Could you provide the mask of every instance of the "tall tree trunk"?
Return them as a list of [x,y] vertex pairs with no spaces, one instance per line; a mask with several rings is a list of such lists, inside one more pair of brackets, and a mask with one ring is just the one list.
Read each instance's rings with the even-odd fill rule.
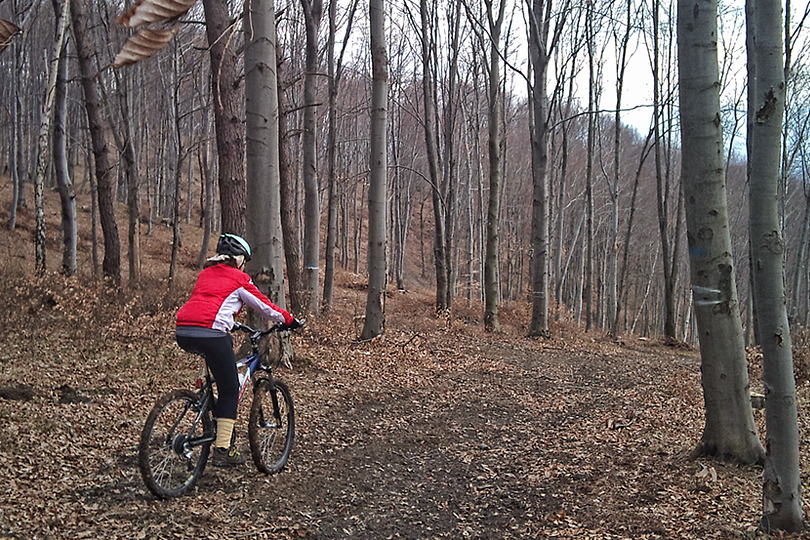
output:
[[446,101],[444,111],[444,161],[442,190],[445,207],[445,269],[447,277],[447,290],[446,305],[449,310],[452,306],[452,300],[455,293],[455,286],[457,275],[457,264],[454,264],[454,239],[456,235],[457,208],[456,199],[456,186],[458,182],[458,174],[456,162],[455,135],[457,109],[459,105],[457,97],[461,8],[461,0],[454,2],[450,12],[448,24],[449,28],[450,54],[447,78]]
[[433,38],[434,29],[431,22],[432,18],[428,9],[429,5],[428,0],[420,0],[420,14],[421,18],[420,37],[422,60],[422,87],[424,111],[424,131],[429,178],[433,206],[434,220],[434,263],[436,275],[436,312],[447,310],[448,287],[445,245],[445,213],[446,209],[440,188],[440,176],[438,158],[438,146],[435,121],[436,117],[436,106],[435,83],[432,75],[435,61],[434,56],[436,48]]
[[720,121],[719,80],[717,57],[717,0],[678,0],[678,53],[682,150],[682,183],[685,201],[691,277],[700,344],[702,381],[705,406],[705,427],[700,443],[693,454],[728,457],[742,463],[762,462],[764,450],[757,436],[750,402],[748,374],[735,280],[725,186],[722,130]]
[[783,274],[785,246],[779,219],[779,203],[783,196],[779,192],[782,122],[785,103],[785,79],[782,61],[783,56],[781,2],[755,2],[748,0],[746,6],[749,40],[754,49],[748,51],[749,101],[755,107],[748,113],[750,210],[749,215],[754,293],[757,307],[756,321],[763,353],[763,368],[766,403],[766,451],[763,475],[763,513],[761,525],[764,530],[801,531],[803,524],[796,389],[794,377],[790,331],[787,315]]
[[[280,307],[286,308],[286,301],[284,287],[284,251],[281,215],[279,156],[280,141],[279,126],[279,106],[277,72],[277,42],[275,20],[275,5],[273,0],[253,0],[245,6],[245,27],[248,38],[245,52],[247,146],[247,238],[253,247],[253,256],[247,268],[257,286]],[[289,363],[293,357],[293,350],[289,338],[276,336],[280,341],[282,361]]]
[[[611,204],[610,235],[610,243],[608,255],[607,296],[607,303],[608,329],[611,336],[617,337],[619,333],[619,271],[618,264],[619,242],[619,186],[621,179],[621,154],[620,150],[622,133],[622,107],[625,78],[627,66],[627,57],[632,29],[632,0],[627,0],[625,7],[626,11],[625,30],[621,38],[616,40],[616,45],[619,50],[617,61],[616,102],[616,110],[614,116],[613,181],[609,188],[609,192]],[[628,244],[624,244],[626,252]]]
[[489,200],[487,210],[487,222],[484,287],[485,293],[484,322],[486,331],[497,331],[500,327],[498,312],[500,301],[499,278],[499,247],[502,168],[501,164],[502,138],[501,134],[502,104],[499,45],[505,9],[505,1],[500,2],[498,13],[494,14],[492,0],[485,0],[489,25],[490,49],[488,71],[488,146],[489,168]]
[[[15,39],[11,46],[12,63],[14,76],[11,82],[14,96],[12,108],[13,112],[11,142],[11,163],[12,197],[9,212],[8,229],[13,231],[16,227],[17,210],[25,201],[23,184],[22,163],[23,156],[22,151],[23,144],[22,140],[24,123],[22,97],[24,93],[21,89],[23,85],[22,78],[23,69],[21,60],[23,59],[21,40]],[[12,6],[17,10],[16,1]]]
[[169,126],[170,132],[168,136],[171,140],[169,144],[170,154],[168,164],[170,170],[172,195],[171,199],[172,203],[170,218],[172,230],[172,243],[170,267],[168,281],[169,289],[173,288],[180,246],[180,206],[183,151],[183,138],[181,134],[181,117],[179,87],[180,83],[179,68],[179,52],[175,41],[172,48],[172,65],[168,83],[171,93]]
[[118,231],[114,213],[113,172],[113,163],[100,101],[99,85],[93,59],[97,51],[89,28],[91,16],[88,9],[88,0],[72,0],[72,19],[82,85],[84,91],[85,105],[93,152],[97,182],[98,208],[105,248],[102,269],[104,276],[112,281],[116,286],[120,285],[121,278],[120,267],[120,245]]
[[[585,212],[586,219],[584,280],[583,293],[583,299],[585,315],[585,329],[589,332],[592,328],[593,317],[594,279],[594,253],[593,244],[595,243],[593,225],[594,203],[593,198],[593,174],[596,146],[596,129],[597,99],[596,94],[597,76],[595,52],[596,38],[593,27],[593,16],[586,16],[585,25],[585,38],[588,55],[588,105],[586,175],[585,198],[586,205]],[[588,0],[589,12],[593,9],[593,0]]]
[[[669,187],[664,175],[662,161],[662,148],[663,140],[660,127],[662,114],[660,92],[661,79],[660,74],[660,57],[658,32],[653,32],[653,100],[654,108],[653,117],[655,136],[654,144],[657,198],[658,223],[662,257],[662,266],[664,277],[664,333],[667,338],[673,340],[677,338],[674,306],[675,298],[674,260],[670,245],[669,222]],[[653,13],[653,27],[658,29],[659,19],[659,0],[654,0]]]
[[325,270],[324,275],[322,299],[322,309],[327,312],[331,307],[333,291],[337,224],[337,208],[336,185],[337,127],[336,122],[337,116],[336,97],[338,89],[338,75],[336,67],[335,50],[337,19],[337,2],[329,1],[328,21],[329,25],[327,43],[328,113],[327,142],[327,218],[326,245],[324,261]]
[[385,39],[384,0],[369,0],[370,33],[372,68],[372,86],[370,140],[370,161],[368,207],[369,222],[368,231],[368,290],[364,324],[360,338],[366,341],[383,333],[385,311],[384,304],[387,272],[386,262],[387,147],[388,71],[387,49]]
[[40,125],[37,142],[37,158],[34,182],[36,220],[35,241],[35,268],[37,275],[46,273],[46,265],[44,199],[44,181],[47,170],[50,151],[49,139],[53,122],[54,106],[57,95],[57,84],[60,58],[63,52],[69,22],[70,2],[64,0],[60,10],[56,2],[53,7],[57,13],[55,39],[49,62],[48,75],[40,120]]
[[329,1],[329,33],[327,49],[328,75],[328,132],[327,136],[328,184],[327,204],[328,208],[323,297],[323,309],[327,311],[331,304],[335,269],[335,259],[338,213],[336,177],[337,135],[337,107],[336,103],[342,69],[342,60],[350,34],[357,6],[357,0],[353,0],[349,9],[346,31],[341,52],[339,58],[335,57],[335,47],[337,20],[337,2]]
[[131,114],[130,101],[130,78],[121,78],[120,73],[117,69],[115,73],[121,124],[121,129],[114,131],[122,160],[123,169],[126,176],[127,194],[126,194],[128,226],[127,234],[128,238],[128,251],[127,255],[129,270],[129,283],[138,283],[141,277],[140,232],[140,205],[139,190],[140,186],[139,169],[136,155],[135,142],[136,137],[130,120]]
[[[529,4],[529,49],[533,76],[532,93],[533,127],[531,140],[533,196],[531,246],[533,254],[532,259],[532,312],[529,330],[529,334],[533,336],[546,337],[550,336],[548,320],[549,216],[548,161],[548,140],[550,129],[548,120],[547,73],[550,60],[550,53],[553,49],[556,37],[549,42],[550,15],[552,8],[552,0],[526,0]],[[565,14],[568,2],[558,12]]]
[[283,90],[284,84],[284,64],[282,60],[283,54],[281,47],[276,47],[277,68],[278,134],[279,139],[278,152],[281,212],[281,223],[283,236],[284,254],[286,262],[286,279],[289,291],[289,305],[292,311],[297,312],[305,309],[302,286],[301,257],[302,250],[299,221],[300,213],[298,202],[296,180],[290,164],[290,141],[292,137],[288,135],[287,116],[291,108],[291,104],[287,103],[286,94]]
[[[127,193],[128,241],[128,251],[127,255],[129,270],[129,277],[130,283],[137,283],[140,279],[141,274],[140,257],[139,210],[139,180],[138,166],[135,151],[135,138],[130,119],[128,79],[122,79],[120,70],[113,70],[116,82],[121,128],[112,130],[113,135],[120,155],[122,159],[123,172],[126,176]],[[109,100],[103,86],[101,87],[103,99],[109,104]]]
[[210,134],[210,117],[207,112],[205,123],[205,131],[206,135],[204,136],[201,150],[198,155],[199,169],[203,185],[202,188],[204,201],[202,207],[201,218],[203,230],[203,237],[197,261],[197,267],[202,268],[206,259],[214,220],[214,171],[212,171],[211,162],[209,155],[210,142],[207,135]]
[[[61,204],[61,224],[63,235],[62,266],[61,270],[64,275],[71,276],[75,274],[77,269],[77,239],[75,195],[72,181],[70,177],[67,152],[67,89],[68,77],[67,46],[65,42],[59,55],[56,84],[56,92],[54,108],[53,159],[54,168]],[[60,9],[58,2],[54,1],[53,6],[58,19]],[[65,13],[64,17],[66,24],[69,20],[69,14]]]
[[305,18],[306,36],[304,88],[303,135],[303,174],[305,201],[304,214],[304,276],[307,299],[307,310],[311,313],[317,313],[320,308],[319,290],[320,272],[320,209],[316,146],[317,134],[316,118],[317,108],[317,84],[319,60],[318,47],[318,34],[322,13],[322,0],[301,0]]
[[270,0],[254,0],[246,6],[245,24],[249,38],[245,52],[246,91],[248,205],[247,236],[254,253],[248,267],[256,283],[281,307],[286,307],[284,284],[284,254],[281,221],[279,161],[279,106],[277,85],[276,32],[274,13],[274,2]]
[[246,191],[244,173],[244,159],[245,137],[242,122],[243,100],[239,91],[240,79],[237,67],[239,51],[232,34],[235,30],[234,23],[229,13],[227,0],[203,0],[206,22],[206,29],[209,45],[213,108],[215,113],[215,129],[219,164],[218,171],[221,212],[221,231],[244,235],[245,227],[245,219]]

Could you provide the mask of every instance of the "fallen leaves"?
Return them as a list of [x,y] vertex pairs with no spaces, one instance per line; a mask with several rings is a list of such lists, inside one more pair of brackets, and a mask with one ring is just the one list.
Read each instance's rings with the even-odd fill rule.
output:
[[[22,401],[0,392],[0,537],[105,537],[109,539],[215,537],[244,538],[726,538],[745,533],[760,511],[759,471],[709,462],[688,463],[682,456],[699,438],[703,422],[697,358],[692,352],[636,343],[633,349],[597,341],[543,343],[515,334],[486,335],[477,326],[426,318],[416,327],[390,320],[386,334],[372,343],[358,343],[339,318],[315,320],[292,338],[297,355],[294,368],[277,372],[291,387],[296,407],[296,441],[287,471],[265,478],[249,466],[229,472],[208,467],[193,493],[176,501],[157,501],[147,494],[136,467],[135,449],[144,418],[158,395],[174,387],[192,387],[200,363],[172,344],[172,306],[145,310],[146,298],[121,298],[120,303],[57,277],[27,285],[19,284],[20,302],[36,316],[37,324],[6,326],[16,329],[2,337],[0,388],[22,389]],[[394,304],[407,296],[391,298],[387,307],[413,324],[413,307]],[[244,401],[236,436],[245,440]],[[52,360],[46,365],[35,364],[40,357]],[[82,326],[77,321],[105,321]]]

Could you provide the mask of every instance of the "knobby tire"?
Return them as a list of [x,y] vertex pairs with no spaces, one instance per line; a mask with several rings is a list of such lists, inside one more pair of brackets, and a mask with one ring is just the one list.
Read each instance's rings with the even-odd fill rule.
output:
[[188,446],[186,440],[203,437],[214,433],[213,423],[209,413],[204,414],[201,421],[194,425],[199,415],[197,394],[189,390],[179,389],[168,393],[159,398],[148,416],[141,435],[138,450],[138,463],[142,477],[147,487],[153,494],[162,499],[177,497],[186,493],[196,485],[205,468],[210,450],[211,442]]
[[291,453],[294,437],[294,409],[290,392],[286,384],[277,380],[271,381],[265,378],[259,380],[255,387],[248,428],[248,432],[252,458],[258,470],[266,474],[272,474],[281,471],[286,464]]

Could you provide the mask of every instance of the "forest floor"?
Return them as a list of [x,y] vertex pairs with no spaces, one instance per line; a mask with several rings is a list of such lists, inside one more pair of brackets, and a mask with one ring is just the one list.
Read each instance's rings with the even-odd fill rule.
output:
[[[159,501],[146,490],[136,466],[137,441],[146,416],[159,394],[174,388],[191,388],[201,365],[173,343],[173,313],[194,283],[194,242],[184,242],[179,276],[171,293],[166,284],[167,230],[143,238],[146,286],[113,292],[86,279],[65,279],[52,272],[41,278],[30,278],[32,228],[30,210],[16,231],[0,234],[0,329],[0,539],[277,538],[346,539],[514,538],[655,539],[759,538],[756,528],[761,512],[761,467],[742,468],[714,461],[687,459],[702,434],[703,420],[699,356],[694,349],[635,338],[616,340],[585,334],[571,323],[554,323],[552,340],[527,339],[528,306],[513,304],[501,310],[501,332],[483,333],[480,306],[457,300],[452,316],[436,317],[429,291],[388,292],[386,334],[370,343],[357,342],[366,294],[361,276],[339,274],[332,313],[313,319],[293,339],[296,357],[293,367],[277,373],[291,387],[296,411],[296,441],[288,466],[278,475],[264,476],[249,463],[232,471],[207,467],[198,486],[189,495],[170,501]],[[810,385],[798,386],[803,478],[807,489]],[[242,447],[247,449],[244,402],[237,427]],[[751,353],[751,386],[757,391],[762,375]],[[59,264],[57,234],[49,243],[50,265]],[[761,434],[764,429],[763,411],[754,411]],[[52,232],[59,212],[51,210]],[[89,257],[81,258],[86,277]]]
[[[132,315],[135,299],[122,306],[106,293],[82,287],[74,281],[52,276],[41,280],[8,282],[0,298],[6,307],[0,357],[0,538],[365,538],[754,538],[761,504],[761,470],[686,458],[702,434],[702,407],[698,356],[694,350],[641,340],[621,342],[581,335],[565,336],[565,327],[555,328],[555,340],[527,339],[519,323],[529,314],[504,309],[504,331],[485,334],[473,312],[452,319],[433,316],[429,294],[390,293],[387,303],[387,334],[371,343],[357,343],[351,312],[362,307],[362,288],[348,284],[338,288],[340,312],[313,320],[294,339],[297,361],[279,374],[292,388],[296,410],[296,443],[288,467],[277,475],[265,477],[248,464],[232,471],[208,467],[194,492],[177,500],[159,501],[146,491],[136,466],[136,445],[144,419],[157,395],[174,387],[191,387],[200,366],[172,343],[172,310],[156,308]],[[803,434],[807,432],[808,386],[800,387]],[[246,449],[243,406],[239,434]],[[802,440],[803,464],[807,471],[806,441]]]

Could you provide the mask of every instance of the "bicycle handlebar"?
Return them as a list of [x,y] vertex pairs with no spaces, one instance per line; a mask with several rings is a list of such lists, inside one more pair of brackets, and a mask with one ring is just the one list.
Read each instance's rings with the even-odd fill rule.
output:
[[265,330],[258,330],[244,324],[237,322],[235,322],[230,332],[238,331],[242,331],[251,335],[251,339],[255,339],[274,332],[291,331],[303,327],[306,321],[302,320],[294,319],[298,324],[297,326],[293,326],[282,323],[278,323]]

